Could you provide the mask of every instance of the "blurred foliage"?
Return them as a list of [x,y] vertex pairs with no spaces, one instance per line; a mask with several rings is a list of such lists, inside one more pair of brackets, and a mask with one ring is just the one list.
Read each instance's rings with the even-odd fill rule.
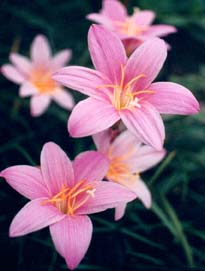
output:
[[[192,117],[172,116],[165,116],[167,138],[165,144],[169,154],[162,164],[142,175],[152,190],[154,203],[150,211],[145,209],[140,202],[129,204],[125,217],[119,222],[113,223],[113,210],[92,217],[95,229],[90,248],[78,270],[134,270],[138,271],[149,270],[155,271],[166,270],[205,270],[205,180],[204,176],[205,168],[205,79],[205,0],[189,0],[185,1],[169,0],[165,1],[153,0],[146,1],[142,0],[137,1],[125,0],[124,2],[132,13],[132,6],[138,6],[142,9],[153,9],[157,14],[156,23],[166,23],[175,25],[178,29],[177,33],[166,38],[172,48],[169,52],[168,58],[159,79],[178,82],[191,89],[200,101],[202,109],[200,114]],[[28,55],[31,41],[39,33],[45,34],[49,39],[54,52],[64,48],[71,48],[73,52],[72,64],[91,66],[86,40],[90,22],[85,20],[85,14],[100,10],[101,0],[36,0],[32,1],[20,0],[0,0],[0,64],[7,62],[9,53],[14,50]],[[32,118],[29,113],[29,100],[18,98],[18,86],[8,81],[1,75],[0,82],[0,118],[0,170],[12,165],[19,164],[39,165],[39,152],[46,141],[53,141],[63,147],[71,158],[81,151],[94,148],[91,138],[79,139],[73,139],[68,136],[66,124],[69,113],[53,104],[45,114],[38,118]],[[30,271],[35,270],[43,270],[54,271],[66,270],[65,262],[54,250],[47,229],[38,232],[21,238],[9,239],[8,230],[10,222],[19,209],[25,204],[26,200],[10,188],[2,179],[0,185],[0,227],[1,265],[6,266],[6,270]],[[73,92],[77,101],[84,97]]]

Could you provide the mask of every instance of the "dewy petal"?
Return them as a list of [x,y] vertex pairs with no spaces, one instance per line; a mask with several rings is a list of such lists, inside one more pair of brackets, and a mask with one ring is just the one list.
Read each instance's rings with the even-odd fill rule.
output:
[[107,79],[106,79],[104,75],[99,72],[92,69],[82,67],[78,66],[68,66],[70,67],[66,67],[59,70],[53,75],[53,79],[60,83],[61,84],[67,87],[78,91],[84,94],[89,96],[94,97],[102,96],[103,94],[101,89],[97,89],[98,86],[101,86],[107,84],[111,84],[111,82]]
[[73,110],[68,121],[68,131],[72,137],[82,137],[92,135],[104,130],[110,127],[119,120],[119,115],[115,108],[109,102],[92,98],[87,98],[76,105]]
[[198,102],[191,92],[186,88],[181,85],[175,83],[167,82],[158,82],[150,85],[149,89],[153,90],[155,92],[153,95],[149,95],[148,99],[149,103],[153,104],[154,106],[160,113],[165,114],[175,114],[186,115],[195,114],[199,112],[199,104]]
[[165,157],[166,153],[165,149],[158,151],[151,147],[146,145],[144,145],[139,148],[138,148],[135,153],[127,162],[129,165],[130,166],[130,170],[134,173],[138,172],[139,173],[140,173],[147,170],[151,168],[157,164]]
[[72,95],[67,91],[63,89],[59,89],[59,90],[53,93],[52,96],[53,100],[61,106],[66,109],[71,110],[73,107],[75,103]]
[[47,185],[48,188],[52,195],[54,195],[61,191],[62,187],[66,185],[72,186],[74,184],[73,181],[74,180],[72,163],[71,162],[64,151],[56,144],[52,142],[51,142],[44,144],[41,154],[41,168],[44,181]]
[[125,203],[120,203],[115,209],[115,220],[119,220],[120,219],[124,216],[127,204]]
[[150,145],[157,150],[161,150],[162,148],[165,136],[165,131],[164,127],[163,122],[160,115],[156,109],[150,104],[146,102],[145,102],[141,104],[141,108],[136,108],[132,110],[124,110],[120,113],[122,120],[127,128],[134,134],[144,143]]
[[80,216],[68,216],[59,222],[54,224],[50,226],[50,230],[51,236],[57,250],[61,256],[65,258],[68,268],[72,270],[75,269],[84,257],[91,241],[92,233],[93,229],[91,219],[87,216]]
[[120,1],[112,0],[103,0],[103,6],[101,12],[101,14],[109,18],[114,21],[123,21],[125,20],[127,15],[127,11],[125,7]]
[[26,79],[15,67],[9,64],[6,64],[2,66],[1,69],[2,74],[8,79],[15,83],[19,84],[23,83]]
[[84,179],[88,181],[89,182],[101,181],[105,176],[108,170],[109,164],[109,162],[105,155],[99,152],[95,151],[88,151],[80,154],[76,157],[73,163],[73,165],[75,180],[77,182]]
[[31,48],[31,57],[34,63],[34,64],[39,65],[44,64],[42,65],[48,64],[49,60],[50,60],[51,52],[49,44],[47,38],[43,35],[37,35],[32,43]]
[[174,26],[168,25],[152,25],[154,26],[150,26],[150,27],[145,34],[147,36],[154,36],[152,37],[157,36],[162,37],[167,35],[173,33],[177,32],[177,30]]
[[132,192],[123,186],[119,184],[114,183],[105,181],[102,181],[97,183],[95,194],[94,192],[94,197],[90,197],[88,201],[81,207],[76,211],[76,213],[81,214],[90,214],[100,212],[110,208],[114,208],[118,206],[120,202],[121,203],[126,203],[131,201],[135,199],[136,197],[135,193]]
[[31,109],[31,115],[35,117],[39,116],[45,112],[49,105],[51,100],[50,96],[46,95],[36,95],[32,96],[30,103]]
[[140,25],[147,26],[151,24],[152,24],[152,23],[155,18],[155,13],[153,11],[149,10],[141,10],[143,11],[136,10],[133,15],[132,17],[134,21],[137,24],[135,25]]
[[53,57],[51,61],[51,65],[53,66],[53,70],[56,70],[64,66],[65,66],[66,63],[69,62],[72,56],[72,51],[68,49],[64,49],[66,50],[63,50],[59,52]]
[[9,233],[10,237],[13,237],[22,236],[32,232],[39,230],[59,221],[65,217],[65,215],[59,212],[58,209],[51,205],[43,205],[43,201],[47,200],[45,199],[47,198],[39,198],[34,200],[33,200],[26,204],[17,214],[14,218],[10,226]]
[[34,86],[34,85],[27,81],[25,81],[21,86],[19,92],[19,96],[22,97],[27,97],[38,93],[37,87],[36,89]]
[[44,197],[48,196],[48,190],[47,190],[40,171],[41,170],[36,167],[28,166],[21,165],[23,166],[13,166],[8,168],[4,170],[0,173],[0,176],[6,179],[7,183],[14,189],[24,196],[30,199],[35,199],[40,197]]
[[110,129],[107,129],[103,131],[93,135],[92,137],[96,147],[97,147],[98,150],[104,153],[106,153],[108,151],[110,144],[111,137],[110,133]]
[[161,69],[167,56],[167,47],[164,41],[158,38],[154,38],[149,40],[145,42],[135,50],[129,59],[126,66],[126,72],[125,81],[128,82],[133,79],[133,78],[142,74],[145,76],[141,78],[134,84],[133,85],[133,91],[140,90],[142,90],[149,86],[156,77]]
[[31,63],[29,59],[16,53],[11,53],[9,58],[12,63],[19,71],[26,76],[28,76],[30,74],[31,68]]
[[118,36],[114,33],[110,31],[102,26],[98,25],[92,25],[89,30],[88,37],[88,41],[89,49],[92,61],[97,71],[98,70],[103,74],[107,76],[114,84],[120,82],[121,78],[121,67],[125,66],[127,59],[125,50],[123,45]]

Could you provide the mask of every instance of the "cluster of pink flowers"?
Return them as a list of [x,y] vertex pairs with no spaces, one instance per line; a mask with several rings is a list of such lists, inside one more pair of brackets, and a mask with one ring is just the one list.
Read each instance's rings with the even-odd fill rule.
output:
[[[4,76],[16,83],[21,85],[19,95],[23,97],[31,96],[31,116],[38,116],[44,112],[52,99],[66,109],[73,109],[68,121],[68,132],[73,137],[82,137],[92,135],[97,151],[87,151],[78,155],[72,162],[60,147],[51,142],[45,144],[42,150],[40,167],[34,167],[23,165],[9,167],[1,172],[0,176],[6,179],[9,185],[30,200],[13,219],[9,232],[10,237],[21,236],[49,226],[51,236],[57,251],[65,260],[69,269],[75,269],[83,258],[90,244],[92,233],[92,224],[88,215],[100,212],[110,208],[115,208],[115,220],[122,218],[125,212],[127,203],[137,198],[142,201],[146,208],[150,208],[152,202],[150,190],[141,178],[140,174],[159,163],[164,157],[166,153],[164,147],[165,131],[163,121],[160,114],[174,114],[189,115],[199,113],[199,103],[188,89],[178,84],[169,82],[153,82],[160,71],[166,59],[168,47],[162,39],[157,38],[176,31],[173,26],[161,25],[151,25],[155,15],[152,11],[141,11],[135,8],[133,16],[129,16],[124,6],[118,0],[104,0],[102,9],[99,14],[90,14],[86,17],[102,25],[91,25],[88,35],[88,45],[91,58],[95,69],[77,66],[64,67],[66,62],[71,58],[71,50],[63,50],[52,58],[47,39],[39,34],[34,40],[31,46],[31,60],[16,53],[11,53],[10,60],[12,64],[3,65],[2,70]],[[62,85],[80,92],[88,96],[85,100],[81,101],[74,107],[74,101],[70,93],[63,89]]]

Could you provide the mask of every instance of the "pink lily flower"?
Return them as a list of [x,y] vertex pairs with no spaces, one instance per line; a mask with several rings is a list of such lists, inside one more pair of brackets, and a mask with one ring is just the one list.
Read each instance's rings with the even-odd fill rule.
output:
[[52,99],[61,106],[66,109],[71,110],[74,105],[74,101],[72,95],[62,88],[62,86],[54,81],[51,76],[56,71],[64,66],[71,58],[71,50],[63,50],[58,53],[53,57],[51,55],[51,50],[46,37],[42,35],[38,35],[34,40],[31,46],[31,60],[23,56],[16,53],[11,53],[9,58],[12,64],[6,64],[2,66],[2,74],[8,79],[20,85],[19,93],[20,97],[25,97],[32,96],[30,104],[31,108],[31,116],[38,116],[42,114],[48,107]]
[[87,19],[91,20],[104,26],[110,30],[115,32],[120,37],[124,44],[127,49],[127,52],[131,52],[141,44],[145,41],[151,38],[156,37],[163,37],[169,34],[174,33],[178,30],[173,26],[167,25],[152,25],[156,15],[153,11],[149,10],[141,10],[137,8],[134,8],[134,12],[130,17],[128,14],[126,8],[120,1],[116,0],[102,0],[102,10],[98,13],[92,13],[87,15]]
[[163,122],[160,113],[189,115],[198,113],[199,109],[199,105],[197,101],[190,91],[177,83],[165,82],[152,83],[160,71],[167,56],[167,48],[163,40],[157,38],[147,41],[134,51],[128,60],[122,42],[116,34],[108,30],[102,26],[92,25],[88,34],[88,44],[91,57],[96,70],[77,66],[72,66],[61,69],[52,77],[65,86],[82,92],[90,97],[78,103],[74,108],[68,121],[68,131],[72,137],[82,137],[95,134],[104,130],[112,126],[121,119],[125,126],[142,142],[152,146],[156,149],[161,150],[164,142],[165,134]]
[[[114,142],[112,139],[112,133],[110,129],[108,129],[93,136],[93,139],[98,150],[105,154],[110,161],[110,165],[108,170],[106,174],[107,179],[112,182],[118,183],[126,187],[136,194],[137,198],[139,198],[147,209],[151,207],[151,194],[149,189],[140,177],[140,173],[141,173],[151,168],[160,162],[164,157],[166,153],[165,149],[158,151],[147,145],[142,145],[136,137],[127,130],[123,132],[114,139]],[[125,212],[126,207],[127,203],[120,203],[118,207],[115,210],[115,220],[122,218]]]
[[136,196],[123,186],[112,183],[101,181],[104,177],[107,171],[109,165],[109,161],[102,153],[94,151],[84,152],[77,156],[72,164],[70,160],[59,146],[51,142],[44,145],[41,154],[41,164],[40,168],[28,166],[13,166],[1,171],[0,176],[5,178],[8,183],[17,191],[24,196],[30,199],[30,202],[23,207],[13,220],[10,227],[9,233],[11,237],[21,236],[41,229],[47,226],[49,226],[52,239],[57,250],[61,256],[65,258],[68,267],[72,270],[76,268],[84,256],[90,244],[92,233],[92,224],[90,218],[86,215],[103,211],[107,209],[116,207],[120,202],[133,200]]

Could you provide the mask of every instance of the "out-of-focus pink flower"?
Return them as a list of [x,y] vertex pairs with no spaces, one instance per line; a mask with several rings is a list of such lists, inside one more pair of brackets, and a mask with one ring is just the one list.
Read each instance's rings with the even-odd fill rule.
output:
[[91,20],[95,22],[103,25],[108,28],[108,29],[117,33],[123,42],[126,48],[126,51],[130,53],[137,47],[145,41],[151,38],[156,37],[163,37],[169,34],[174,33],[178,30],[173,26],[167,25],[151,25],[155,18],[155,13],[150,10],[139,10],[138,8],[134,8],[134,12],[133,15],[129,16],[125,7],[120,1],[116,0],[102,0],[102,10],[98,13],[92,13],[87,15],[87,19]]
[[[149,189],[140,177],[140,173],[145,171],[156,165],[158,163],[163,159],[166,153],[164,149],[157,151],[151,147],[146,145],[143,145],[127,130],[123,132],[115,138],[113,142],[111,142],[112,138],[112,131],[110,134],[110,128],[93,136],[93,139],[98,150],[105,154],[110,161],[110,165],[106,175],[106,178],[110,181],[121,184],[129,189],[135,193],[137,197],[142,201],[146,208],[151,208],[151,195]],[[115,220],[120,219],[124,214],[126,206],[126,203],[122,203],[116,208],[115,215]]]
[[31,46],[31,60],[25,57],[16,53],[10,53],[10,60],[12,64],[7,64],[3,65],[1,70],[3,75],[8,79],[20,85],[19,93],[20,97],[26,97],[31,96],[31,116],[39,116],[47,109],[52,99],[61,106],[66,109],[71,109],[74,105],[74,101],[72,95],[62,88],[63,87],[52,79],[52,74],[64,66],[71,58],[71,50],[63,50],[58,53],[52,57],[51,54],[51,50],[46,37],[42,35],[38,35],[34,40]]
[[77,90],[85,94],[91,96],[76,105],[71,114],[68,124],[68,130],[73,137],[82,137],[98,133],[110,127],[121,119],[125,126],[143,142],[159,150],[162,149],[165,136],[164,126],[161,118],[160,113],[189,115],[198,113],[199,109],[199,105],[197,101],[190,91],[181,85],[169,82],[164,82],[152,83],[158,74],[162,67],[167,55],[167,48],[163,40],[155,38],[145,42],[140,47],[136,49],[128,60],[122,43],[118,36],[102,26],[92,25],[89,31],[88,38],[89,49],[92,60],[96,70],[77,66],[72,66],[61,69],[54,75],[54,79],[66,86]]
[[8,183],[17,191],[24,196],[32,200],[22,208],[12,221],[9,232],[11,237],[21,236],[36,231],[50,225],[50,232],[56,248],[60,255],[65,258],[67,264],[70,269],[75,269],[84,256],[90,244],[92,233],[92,224],[87,214],[97,213],[116,206],[123,201],[128,202],[134,199],[136,195],[118,184],[101,181],[104,177],[108,169],[109,163],[108,159],[101,152],[91,151],[81,153],[72,163],[61,148],[52,142],[44,145],[41,155],[41,164],[40,168],[28,166],[15,166],[7,168],[0,173],[0,176],[5,178]]

